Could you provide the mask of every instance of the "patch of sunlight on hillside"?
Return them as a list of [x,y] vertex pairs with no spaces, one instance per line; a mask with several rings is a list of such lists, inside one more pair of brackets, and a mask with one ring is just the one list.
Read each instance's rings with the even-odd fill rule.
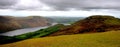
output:
[[120,31],[109,31],[111,32],[98,33],[84,34],[69,35],[65,35],[52,37],[46,37],[42,38],[30,39],[18,42],[9,44],[1,45],[0,46],[1,47],[120,47]]

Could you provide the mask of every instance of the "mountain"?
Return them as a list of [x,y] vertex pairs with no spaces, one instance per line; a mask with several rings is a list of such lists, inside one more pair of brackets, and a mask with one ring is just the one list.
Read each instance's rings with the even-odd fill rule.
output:
[[49,21],[45,18],[44,17],[36,16],[23,17],[19,17],[5,16],[0,16],[0,32],[4,32],[13,30],[17,29],[26,28],[34,27],[45,26],[50,25]]
[[27,17],[19,17],[15,20],[17,21],[18,21],[18,22],[22,27],[26,28],[30,27],[34,27],[45,26],[50,25],[50,24],[47,18],[46,18],[39,16],[31,16]]
[[18,21],[14,21],[16,20],[12,17],[4,16],[0,16],[0,32],[4,32],[17,29],[20,28],[22,27],[16,22]]
[[100,33],[96,33],[86,34],[82,34],[70,35],[66,35],[51,37],[37,38],[29,39],[25,40],[13,43],[8,44],[0,45],[0,47],[119,47],[120,45],[120,36],[119,38],[120,34],[120,31],[107,31],[109,32]]
[[61,29],[61,30],[58,31],[48,36],[53,36],[62,35],[73,34],[86,33],[99,32],[103,32],[113,30],[120,30],[120,19],[118,18],[112,17],[114,16],[102,15],[95,15],[88,17],[82,20],[80,20],[76,22],[71,25]]
[[84,19],[84,17],[64,17],[56,16],[53,16],[49,17],[45,17],[52,23],[63,23],[70,24],[82,19]]

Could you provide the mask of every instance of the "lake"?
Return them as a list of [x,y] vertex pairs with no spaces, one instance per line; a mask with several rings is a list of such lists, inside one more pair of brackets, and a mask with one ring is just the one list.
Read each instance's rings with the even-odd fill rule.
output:
[[42,29],[49,27],[47,26],[43,27],[38,27],[30,28],[20,29],[12,31],[7,32],[5,33],[1,33],[0,35],[9,36],[13,36],[22,34],[30,32],[32,32]]
[[[7,32],[3,33],[0,34],[0,35],[9,36],[13,36],[22,34],[30,32],[34,32],[38,30],[43,29],[48,27],[50,26],[45,26],[43,27],[39,27],[29,28],[19,29]],[[58,24],[59,23],[53,23],[51,26]],[[71,25],[69,24],[63,24],[66,25]]]

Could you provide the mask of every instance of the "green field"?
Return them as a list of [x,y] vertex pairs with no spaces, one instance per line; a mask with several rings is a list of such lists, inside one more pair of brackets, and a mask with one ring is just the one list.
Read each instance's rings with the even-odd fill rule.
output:
[[1,47],[120,47],[120,31],[111,31],[107,32],[99,33],[83,34],[69,35],[64,35],[60,36],[50,37],[38,38],[30,39],[18,42],[9,44],[1,45],[0,46]]

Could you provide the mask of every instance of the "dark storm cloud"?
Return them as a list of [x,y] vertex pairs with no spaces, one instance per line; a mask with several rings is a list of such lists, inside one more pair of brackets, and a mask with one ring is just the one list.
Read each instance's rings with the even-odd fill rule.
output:
[[13,5],[16,4],[17,0],[0,0],[0,9],[5,9],[9,8]]
[[120,9],[120,5],[118,4],[120,4],[120,0],[39,0],[49,5],[58,10],[67,10],[69,8],[84,9]]

